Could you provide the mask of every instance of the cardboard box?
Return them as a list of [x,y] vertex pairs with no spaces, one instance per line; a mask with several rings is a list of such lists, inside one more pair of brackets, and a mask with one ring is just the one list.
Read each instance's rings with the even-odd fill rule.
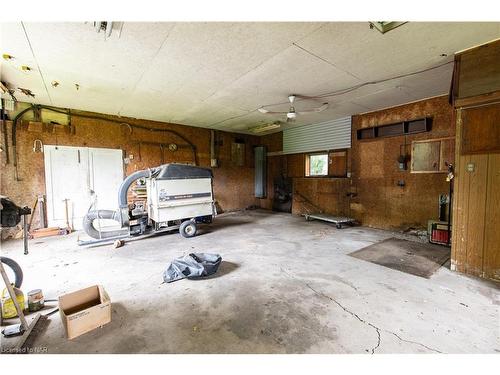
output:
[[59,308],[61,319],[65,328],[68,339],[72,339],[99,327],[103,326],[111,321],[111,302],[107,294],[101,285],[96,285],[67,294],[59,296]]

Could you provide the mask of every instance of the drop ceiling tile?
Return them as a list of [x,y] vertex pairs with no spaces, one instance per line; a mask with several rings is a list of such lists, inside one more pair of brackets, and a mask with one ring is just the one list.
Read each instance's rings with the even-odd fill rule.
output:
[[195,123],[200,126],[207,126],[212,127],[219,124],[225,125],[227,120],[235,118],[239,119],[243,117],[247,117],[247,112],[239,110],[234,108],[226,107],[218,107],[213,109],[205,107],[199,107],[189,112],[183,117],[179,119],[180,122],[185,123]]
[[407,91],[400,87],[393,87],[377,93],[359,97],[353,100],[352,103],[363,107],[368,108],[373,111],[376,110],[390,107],[395,106],[413,101],[413,98]]
[[[50,100],[42,80],[37,70],[33,70],[29,72],[24,72],[19,69],[18,66],[7,64],[2,64],[1,69],[1,81],[6,82],[8,87],[16,90],[14,96],[20,101],[24,101],[32,103],[37,103],[50,104]],[[20,88],[29,89],[35,96],[34,98],[25,95],[18,89]]]
[[124,116],[131,116],[140,118],[142,116],[146,116],[147,119],[156,119],[160,121],[175,122],[174,118],[180,114],[184,114],[192,108],[192,107],[197,101],[181,96],[171,97],[159,91],[154,90],[150,90],[139,93],[137,96],[129,96],[123,99],[120,114]]
[[355,103],[351,102],[343,102],[336,105],[332,108],[332,114],[328,120],[333,120],[339,118],[350,116],[370,110],[371,109],[360,104]]
[[[234,106],[251,110],[264,106],[279,103],[285,103],[285,107],[288,107],[287,98],[291,93],[309,96],[313,96],[326,91],[358,84],[358,80],[294,46],[292,46],[270,59],[229,86],[215,94],[211,99],[218,104],[230,103]],[[273,106],[269,107],[270,110],[283,110],[283,105],[277,109]],[[301,102],[297,102],[297,110],[301,109]]]
[[383,35],[375,29],[370,29],[368,22],[332,22],[300,41],[300,45],[333,63],[340,69],[350,72],[366,81],[383,78],[420,69],[425,67],[439,64],[443,58],[441,54],[451,55],[460,50],[498,38],[500,34],[500,23],[447,22],[409,22]]
[[132,89],[167,37],[174,24],[166,23],[124,23],[120,37],[114,33],[106,39],[104,34],[95,32],[91,23],[26,23],[25,25],[29,38],[42,72],[49,75],[51,80],[55,79],[67,84],[77,82],[84,86],[96,86],[95,81],[102,81],[100,85],[123,87]]
[[453,68],[453,63],[428,72],[422,73],[417,76],[408,77],[397,80],[394,85],[402,88],[406,91],[416,100],[420,100],[426,98],[450,93],[449,92],[452,78]]
[[[273,116],[260,114],[256,109],[267,104],[284,103],[268,108],[272,110],[287,111],[287,94],[318,95],[352,87],[358,84],[430,67],[451,60],[453,52],[500,37],[500,23],[425,23],[411,22],[383,35],[369,28],[367,23],[155,23],[125,22],[119,39],[116,30],[108,40],[94,31],[90,23],[25,23],[37,62],[33,57],[21,23],[0,23],[1,52],[17,56],[12,62],[0,61],[0,78],[11,86],[31,89],[36,95],[34,100],[20,95],[20,100],[154,120],[177,122],[190,125],[242,131],[256,125],[285,119],[283,115]],[[295,125],[322,121],[442,94],[447,92],[451,76],[451,65],[414,76],[364,86],[344,94],[323,98],[331,104],[326,111],[299,118]],[[296,101],[297,111],[319,105],[310,101]],[[18,65],[34,66],[34,70],[27,74],[20,72]],[[38,71],[37,60],[47,86],[47,90]],[[49,85],[54,79],[60,83],[56,88]],[[75,83],[81,86],[76,90]]]
[[[9,54],[15,58],[7,61],[2,58],[0,62],[0,77],[2,81],[6,83],[9,88],[13,88],[17,90],[14,94],[18,100],[33,103],[51,104],[50,100],[48,96],[41,76],[22,27],[21,23],[2,23],[0,26],[0,55]],[[35,96],[35,98],[30,97],[23,94],[16,89],[20,87],[31,90]],[[31,68],[28,72],[20,70],[23,64]]]
[[179,23],[174,29],[139,84],[139,89],[152,88],[173,93],[180,92],[187,95],[191,95],[199,99],[206,99],[219,89],[231,83],[238,78],[289,46],[297,39],[301,38],[320,27],[322,24],[310,23]]

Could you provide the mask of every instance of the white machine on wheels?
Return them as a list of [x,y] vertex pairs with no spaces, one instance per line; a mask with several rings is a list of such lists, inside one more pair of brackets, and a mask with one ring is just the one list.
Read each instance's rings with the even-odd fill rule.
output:
[[148,217],[155,230],[159,230],[170,227],[180,221],[180,233],[185,237],[193,237],[196,233],[196,222],[210,223],[215,215],[212,182],[212,171],[208,169],[177,164],[166,164],[151,177],[146,179],[147,195],[147,211]]
[[[197,232],[197,225],[201,223],[211,223],[216,214],[213,192],[213,177],[211,169],[181,164],[166,164],[157,167],[133,173],[124,180],[118,192],[119,209],[115,211],[109,210],[94,210],[87,213],[83,221],[83,227],[86,233],[95,239],[91,241],[80,241],[79,245],[87,245],[95,243],[112,241],[118,239],[178,229],[183,237],[194,237]],[[142,177],[146,180],[147,201],[145,209],[141,209],[127,203],[127,192],[132,183]],[[102,231],[95,228],[93,221],[99,219],[111,219],[121,223],[122,230]]]

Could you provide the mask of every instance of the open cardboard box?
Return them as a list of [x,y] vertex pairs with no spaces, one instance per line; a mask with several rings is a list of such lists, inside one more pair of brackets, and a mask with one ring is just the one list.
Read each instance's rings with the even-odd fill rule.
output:
[[66,294],[59,297],[59,308],[61,319],[65,328],[68,339],[72,339],[96,328],[103,326],[111,321],[111,302],[107,294],[101,285],[95,285],[90,287]]

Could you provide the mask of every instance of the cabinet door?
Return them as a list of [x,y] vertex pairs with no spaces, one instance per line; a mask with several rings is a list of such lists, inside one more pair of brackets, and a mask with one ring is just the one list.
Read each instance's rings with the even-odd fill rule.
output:
[[411,173],[445,173],[449,170],[447,164],[454,164],[454,155],[455,141],[453,137],[450,138],[434,139],[423,141],[412,141],[411,164]]
[[430,141],[428,142],[415,142],[412,144],[411,163],[411,171],[414,173],[438,172],[440,167],[440,141]]
[[462,110],[462,141],[461,154],[494,153],[500,152],[500,104],[492,105]]

